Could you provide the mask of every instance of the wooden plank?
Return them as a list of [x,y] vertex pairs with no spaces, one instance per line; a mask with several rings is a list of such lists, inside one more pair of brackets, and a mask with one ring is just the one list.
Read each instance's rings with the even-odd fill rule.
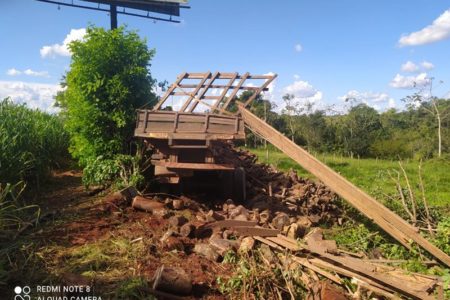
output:
[[280,232],[279,230],[260,227],[250,226],[233,226],[234,230],[241,235],[248,236],[252,236],[271,237],[276,237]]
[[241,78],[241,79],[238,84],[232,92],[222,108],[222,110],[220,111],[226,110],[228,106],[233,99],[236,95],[238,92],[240,88],[248,77],[250,76],[249,72],[246,72]]
[[[237,86],[230,85],[230,86],[222,84],[212,84],[208,87],[213,88],[221,89],[228,88],[234,89]],[[254,91],[259,90],[259,88],[258,87],[250,86],[242,86],[238,88],[240,89]],[[180,84],[179,87],[184,88],[194,88],[198,85],[194,84]],[[264,91],[267,91],[268,89],[269,88],[265,88]],[[219,78],[222,79],[224,78]]]
[[294,256],[290,256],[289,259],[291,259],[297,262],[307,268],[312,270],[317,273],[329,279],[338,284],[342,284],[343,282],[340,278],[316,266],[312,264],[305,258]]
[[[238,76],[238,73],[234,73],[233,75],[226,86],[223,90],[221,94],[220,93],[220,98],[215,102],[212,108],[212,113],[215,113],[219,105],[222,101],[226,95],[228,91],[231,87],[234,82]],[[236,86],[233,86],[233,88],[236,88]]]
[[235,169],[233,165],[227,164],[221,164],[199,163],[189,163],[173,162],[169,162],[154,160],[152,160],[151,163],[156,166],[163,166],[170,169],[182,169],[203,170],[218,170],[231,171]]
[[227,228],[239,226],[256,226],[258,222],[254,221],[248,221],[240,220],[228,219],[226,220],[222,220],[206,224],[205,227],[206,228],[215,228],[213,227]]
[[425,249],[445,265],[450,266],[450,257],[419,234],[415,228],[376,200],[355,186],[343,177],[321,162],[302,148],[294,143],[268,124],[244,108],[242,104],[238,104],[240,112],[247,126],[264,138],[298,163],[305,169],[322,181],[331,189],[351,204],[362,213],[372,220],[384,230],[406,247],[410,248],[410,241],[412,240]]
[[273,74],[275,75],[269,77],[259,89],[255,91],[251,97],[245,102],[244,107],[246,107],[270,84],[277,76],[277,74]]
[[267,237],[268,240],[277,244],[283,247],[292,251],[300,251],[301,249],[302,248],[297,245],[295,245],[279,237]]
[[385,289],[389,292],[393,293],[393,291],[387,287],[384,287],[378,283],[374,281],[369,278],[366,278],[361,275],[342,267],[332,263],[326,261],[320,258],[316,258],[312,257],[313,258],[308,258],[308,261],[312,264],[318,267],[332,271],[336,272],[338,274],[343,275],[350,278],[355,278],[372,286]]
[[179,83],[186,77],[187,73],[185,72],[178,77],[176,82],[169,88],[165,94],[155,106],[153,109],[155,111],[160,109],[162,105],[172,93],[178,86]]
[[[349,271],[353,277],[359,278],[364,281],[372,281],[375,286],[379,286],[386,287],[393,291],[398,292],[409,297],[416,299],[434,299],[434,296],[429,294],[428,291],[433,280],[429,280],[426,282],[417,280],[412,276],[407,276],[399,277],[392,273],[380,271],[375,267],[369,264],[365,263],[360,259],[348,257],[340,257],[328,254],[321,253],[320,257],[331,263],[334,267],[340,267]],[[438,283],[435,279],[434,282]]]
[[[188,74],[187,78],[192,79],[200,79],[204,77],[207,73],[188,73]],[[220,75],[221,78],[227,79],[232,77],[234,73],[227,73],[221,72]],[[208,78],[212,75],[210,73]]]
[[[362,276],[346,269],[322,260],[319,258],[311,258],[311,259],[290,255],[289,258],[308,268],[337,283],[341,285],[342,280],[338,277],[324,270],[326,269],[351,278],[357,278],[362,285],[367,288],[391,299],[400,299],[400,297],[396,296],[393,291],[382,286],[368,278]],[[254,238],[259,241],[268,245],[273,248],[284,252],[285,248],[267,239],[261,237],[255,236]]]
[[254,236],[255,239],[270,246],[271,247],[281,251],[282,251],[286,250],[281,246],[269,240],[259,236]]
[[[198,96],[193,99],[194,101],[194,102],[190,107],[188,111],[191,112],[193,112],[196,107],[201,99],[206,98],[205,95],[208,90],[210,87],[210,86],[219,75],[219,72],[215,72],[213,76],[211,78],[206,84],[202,86],[203,90],[200,92]],[[203,101],[202,104],[204,103]]]
[[[189,97],[185,102],[182,107],[181,106],[180,112],[185,112],[187,108],[190,104],[191,102],[197,94],[198,92],[206,81],[211,75],[211,72],[208,72],[204,74],[204,76],[200,82],[195,89],[195,90],[189,93],[185,93],[190,96]],[[189,77],[189,74],[188,75]]]
[[168,139],[170,138],[180,140],[203,140],[207,139],[211,141],[214,140],[240,140],[245,138],[245,135],[240,133],[231,134],[223,133],[209,133],[205,134],[204,132],[196,133],[185,133],[187,132],[179,133],[174,133],[170,132],[171,126],[167,131],[144,133],[143,134],[142,129],[135,129],[135,136],[139,137],[157,139]]

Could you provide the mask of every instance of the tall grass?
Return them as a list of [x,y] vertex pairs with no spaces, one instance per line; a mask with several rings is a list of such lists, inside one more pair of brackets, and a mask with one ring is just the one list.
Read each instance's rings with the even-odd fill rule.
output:
[[37,110],[28,109],[25,105],[15,104],[7,98],[0,102],[0,242],[7,240],[18,232],[31,220],[36,218],[40,212],[38,204],[29,205],[23,195],[25,187],[35,187],[48,176],[52,168],[56,167],[58,163],[67,158],[68,137],[63,127],[62,120],[57,116]]
[[48,175],[50,170],[57,165],[63,159],[67,157],[68,137],[63,127],[62,121],[58,116],[49,114],[38,110],[29,109],[25,105],[15,104],[7,98],[0,102],[0,183],[10,183],[14,184],[20,181],[37,184]]

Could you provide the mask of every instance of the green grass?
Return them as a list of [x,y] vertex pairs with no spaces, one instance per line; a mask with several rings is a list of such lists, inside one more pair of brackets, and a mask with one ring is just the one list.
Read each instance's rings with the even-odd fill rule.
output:
[[[381,201],[391,201],[390,197],[398,194],[396,190],[395,184],[389,175],[389,173],[396,177],[395,171],[400,172],[401,178],[401,185],[406,188],[406,183],[401,172],[398,161],[383,160],[377,159],[361,159],[351,158],[326,154],[316,154],[317,158],[342,175],[350,181],[376,198]],[[426,198],[430,206],[442,207],[445,206],[450,206],[450,161],[443,159],[434,159],[422,162],[422,175]],[[269,160],[267,160],[265,149],[248,149],[257,155],[260,162],[268,163],[273,165],[277,168],[285,171],[292,168],[298,172],[299,176],[309,178],[315,178],[313,176],[284,154],[277,150],[269,147]],[[419,162],[412,160],[402,162],[416,197],[421,197],[421,192],[419,182]]]

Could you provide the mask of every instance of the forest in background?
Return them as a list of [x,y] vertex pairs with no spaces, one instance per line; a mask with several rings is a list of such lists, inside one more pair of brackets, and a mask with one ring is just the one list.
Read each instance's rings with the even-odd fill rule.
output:
[[[269,101],[260,98],[252,104],[252,111],[278,130],[309,151],[323,153],[332,153],[351,157],[393,159],[427,159],[439,156],[439,149],[438,120],[436,113],[438,110],[441,126],[441,156],[447,157],[450,149],[450,99],[422,98],[417,93],[405,98],[406,106],[404,110],[390,109],[382,113],[363,103],[354,104],[346,113],[336,114],[330,113],[330,110],[316,109],[310,102],[303,106],[294,106],[291,95],[282,96],[286,106],[280,113],[275,112],[275,105]],[[264,141],[250,133],[246,141],[247,146],[255,148],[264,145]],[[250,95],[244,93],[240,98],[247,99]]]

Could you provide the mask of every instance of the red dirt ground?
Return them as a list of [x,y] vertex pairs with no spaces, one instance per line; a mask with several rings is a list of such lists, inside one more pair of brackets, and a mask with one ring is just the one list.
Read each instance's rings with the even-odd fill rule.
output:
[[[43,244],[54,244],[67,247],[79,246],[106,240],[112,236],[117,237],[125,237],[131,241],[137,238],[141,238],[149,245],[148,254],[142,259],[137,259],[134,263],[136,270],[136,274],[150,281],[162,261],[167,265],[181,267],[192,276],[193,290],[193,297],[205,299],[226,299],[217,291],[216,280],[218,276],[229,276],[231,271],[229,266],[214,262],[189,251],[197,241],[187,238],[181,239],[185,246],[186,252],[168,253],[161,248],[159,240],[169,227],[166,219],[132,209],[129,202],[110,195],[104,196],[94,195],[94,192],[85,190],[81,183],[81,173],[76,171],[56,172],[46,187],[44,187],[39,198],[44,216],[49,215],[53,222],[44,219],[40,230],[31,234]],[[57,222],[57,227],[50,224]]]

